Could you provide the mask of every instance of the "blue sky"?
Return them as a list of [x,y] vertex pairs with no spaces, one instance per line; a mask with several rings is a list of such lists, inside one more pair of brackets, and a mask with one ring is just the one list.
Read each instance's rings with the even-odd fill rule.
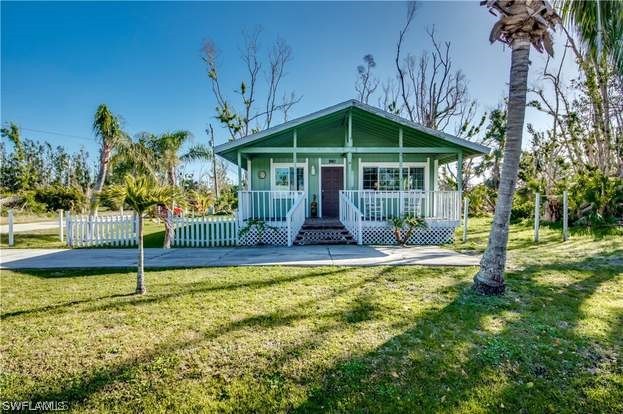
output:
[[[213,38],[221,51],[221,71],[226,91],[233,91],[239,84],[243,74],[239,58],[242,29],[262,25],[264,46],[268,46],[276,36],[281,36],[292,46],[294,56],[284,86],[304,97],[291,113],[293,118],[353,97],[356,67],[367,52],[375,55],[378,77],[383,78],[394,75],[393,58],[397,35],[404,18],[406,5],[398,2],[243,2],[230,3],[204,2],[106,2],[72,3],[2,2],[1,31],[1,122],[14,121],[25,128],[56,132],[74,136],[62,136],[24,130],[23,135],[28,138],[45,139],[73,151],[84,145],[94,160],[97,147],[91,131],[92,115],[99,103],[104,103],[123,117],[126,130],[132,134],[142,131],[159,132],[180,129],[193,131],[196,142],[206,141],[204,130],[208,122],[213,122],[215,102],[211,94],[205,68],[200,58],[200,49],[204,39]],[[416,53],[430,46],[424,28],[435,25],[439,39],[451,41],[455,65],[464,71],[469,82],[470,93],[479,100],[483,111],[494,107],[505,97],[511,51],[499,44],[489,45],[488,35],[495,18],[476,2],[421,2],[413,25],[408,35],[405,51]],[[533,51],[532,76],[544,65],[544,58]],[[538,123],[543,120],[531,111],[526,120]],[[223,142],[228,138],[223,131],[218,131],[217,142]]]

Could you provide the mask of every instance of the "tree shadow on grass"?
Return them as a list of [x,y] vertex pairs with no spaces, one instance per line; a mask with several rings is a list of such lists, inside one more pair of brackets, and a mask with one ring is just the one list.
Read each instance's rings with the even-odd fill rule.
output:
[[190,283],[184,286],[184,288],[176,291],[160,294],[149,294],[141,296],[137,296],[125,301],[117,301],[95,306],[85,309],[85,312],[90,312],[105,311],[113,309],[119,309],[123,307],[148,305],[199,293],[206,293],[218,291],[228,291],[247,288],[258,289],[275,286],[288,283],[300,281],[332,275],[349,271],[351,268],[342,267],[320,272],[313,271],[281,277],[276,277],[268,279],[256,280],[252,280],[240,282],[217,284],[210,280],[199,282]]
[[53,312],[79,305],[103,300],[127,297],[136,295],[133,293],[127,293],[125,294],[115,294],[93,298],[78,300],[44,306],[37,308],[27,309],[12,311],[0,314],[0,320],[5,320],[14,317],[33,314]]
[[[591,269],[588,277],[561,289],[552,289],[540,286],[535,277],[550,271],[583,268],[584,262],[578,262],[573,265],[556,264],[531,267],[520,273],[509,274],[510,292],[506,297],[492,298],[479,296],[466,287],[461,288],[456,299],[439,311],[430,311],[413,321],[406,330],[365,355],[345,360],[323,374],[323,380],[311,393],[308,399],[293,411],[300,412],[334,411],[343,412],[422,412],[483,410],[497,412],[504,408],[516,411],[538,412],[560,402],[565,409],[585,411],[608,411],[608,402],[593,400],[575,388],[575,379],[583,374],[587,364],[581,354],[591,348],[591,339],[575,333],[573,328],[583,316],[582,305],[600,286],[621,274],[616,268]],[[564,328],[553,324],[552,312],[561,312],[570,326]],[[501,325],[498,329],[491,329],[491,320]],[[611,390],[616,387],[612,381],[605,387]],[[561,296],[565,296],[560,306],[555,300]],[[543,310],[546,302],[551,308]]]
[[[185,284],[182,289],[167,293],[141,296],[134,293],[123,293],[56,304],[35,308],[18,310],[4,313],[0,315],[0,321],[14,317],[41,313],[56,312],[72,308],[77,305],[82,305],[108,299],[129,298],[125,301],[109,301],[105,303],[87,308],[81,311],[88,312],[105,311],[129,306],[146,305],[193,294],[249,288],[254,289],[275,286],[281,284],[339,273],[347,271],[349,268],[337,268],[329,271],[319,272],[312,271],[296,275],[259,280],[219,284],[209,280]],[[89,276],[108,274],[104,269],[89,271]],[[75,270],[66,272],[72,275],[77,275]]]
[[[98,369],[94,372],[68,378],[59,384],[57,383],[29,394],[28,399],[34,401],[68,401],[73,408],[75,403],[81,403],[85,401],[93,394],[113,383],[131,381],[135,376],[139,375],[142,369],[160,357],[192,348],[231,332],[248,328],[261,328],[270,329],[286,325],[315,316],[308,311],[300,310],[311,307],[317,309],[314,305],[322,301],[330,300],[335,297],[362,286],[378,277],[374,275],[332,291],[298,303],[287,308],[228,322],[220,326],[216,326],[199,337],[188,340],[179,340],[159,344],[137,356],[115,364]],[[338,318],[342,313],[320,313],[320,316]],[[319,276],[346,271],[342,268],[331,272],[316,273],[315,276]],[[295,281],[290,278],[289,282]]]

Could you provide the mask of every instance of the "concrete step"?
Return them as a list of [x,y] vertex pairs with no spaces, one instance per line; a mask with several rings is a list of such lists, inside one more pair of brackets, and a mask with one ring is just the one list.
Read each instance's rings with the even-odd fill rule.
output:
[[292,244],[299,245],[353,245],[357,242],[351,239],[349,240],[313,240],[309,241],[303,240],[295,240]]

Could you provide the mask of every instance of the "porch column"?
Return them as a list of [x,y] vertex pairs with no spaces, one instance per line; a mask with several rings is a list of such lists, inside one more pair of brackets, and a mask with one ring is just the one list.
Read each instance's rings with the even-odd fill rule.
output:
[[350,148],[347,151],[346,156],[347,166],[346,164],[347,179],[347,183],[345,183],[348,189],[353,189],[353,179],[354,175],[352,169],[352,152],[350,149],[353,145],[352,128],[352,114],[350,111],[348,114],[348,124],[346,142],[346,147]]
[[242,181],[243,183],[242,176],[242,172],[241,163],[242,165],[241,154],[239,150],[237,152],[237,156],[238,176],[238,191],[242,191]]
[[399,188],[400,192],[399,193],[399,213],[401,217],[403,214],[403,192],[405,188],[403,176],[403,129],[399,127],[398,145],[399,143]]
[[457,191],[461,192],[463,187],[463,155],[462,151],[460,151],[457,156]]
[[293,133],[293,174],[294,184],[293,186],[296,191],[296,186],[298,181],[297,176],[297,151],[296,153],[297,146],[297,130],[295,129]]

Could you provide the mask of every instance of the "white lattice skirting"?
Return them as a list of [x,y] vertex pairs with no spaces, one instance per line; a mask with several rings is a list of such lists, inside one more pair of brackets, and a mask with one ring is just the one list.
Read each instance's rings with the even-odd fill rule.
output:
[[[273,229],[267,228],[265,229],[262,242],[266,245],[272,245],[287,246],[288,236],[287,232],[287,228],[283,227],[284,228],[277,228]],[[249,232],[242,237],[239,238],[238,243],[239,245],[248,246],[253,246],[258,245],[258,233],[256,228],[252,228]]]
[[[440,227],[436,226],[423,229],[414,230],[407,244],[418,245],[436,245],[450,243],[454,242],[454,235],[455,227]],[[362,240],[363,244],[394,245],[396,242],[392,226],[385,226],[383,227],[371,227],[362,229]]]

